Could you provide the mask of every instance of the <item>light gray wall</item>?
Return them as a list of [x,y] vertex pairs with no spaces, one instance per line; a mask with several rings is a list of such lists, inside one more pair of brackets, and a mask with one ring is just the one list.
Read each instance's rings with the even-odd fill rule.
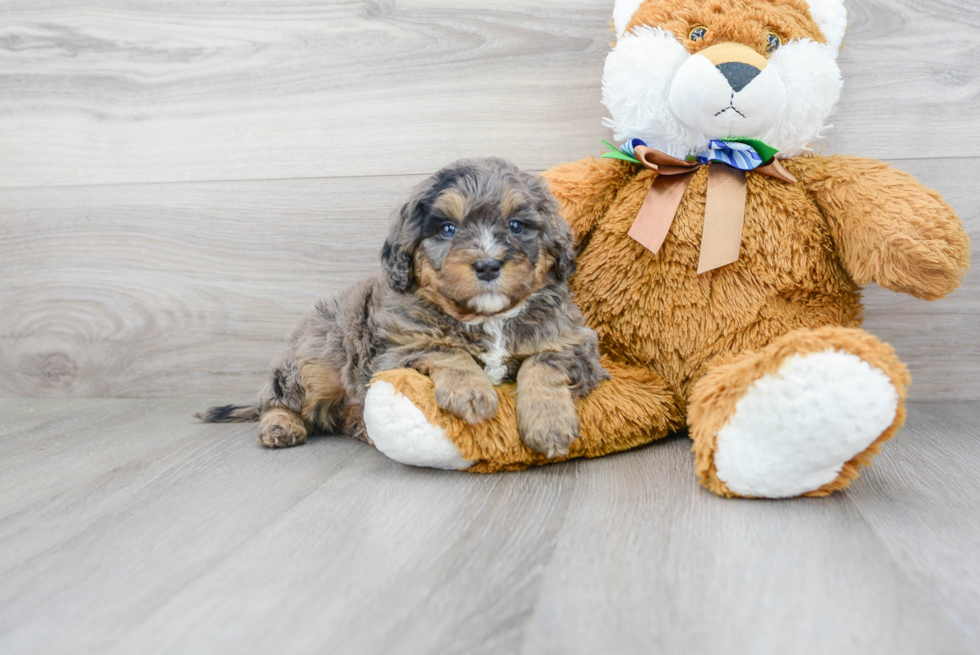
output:
[[[290,327],[312,302],[374,270],[389,211],[421,176],[460,156],[499,154],[533,171],[600,152],[602,108],[598,100],[602,61],[613,36],[607,25],[612,2],[582,0],[412,1],[251,0],[0,0],[0,395],[165,397],[195,395],[252,397]],[[851,0],[852,24],[840,59],[848,86],[825,151],[886,158],[940,190],[961,213],[974,239],[980,236],[980,109],[980,4],[963,0]],[[956,296],[930,304],[875,288],[868,291],[867,327],[892,342],[913,371],[916,399],[980,399],[979,282],[971,275]]]

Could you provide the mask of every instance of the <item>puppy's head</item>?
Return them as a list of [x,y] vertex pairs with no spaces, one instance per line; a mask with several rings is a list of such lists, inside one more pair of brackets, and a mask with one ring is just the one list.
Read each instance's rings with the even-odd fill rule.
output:
[[559,214],[559,206],[541,179],[522,171],[504,159],[490,158],[459,161],[441,170],[417,187],[406,204],[394,215],[391,231],[382,251],[382,265],[392,288],[400,292],[415,292],[436,303],[445,312],[461,320],[474,320],[515,309],[537,290],[550,284],[563,283],[575,269],[570,230]]

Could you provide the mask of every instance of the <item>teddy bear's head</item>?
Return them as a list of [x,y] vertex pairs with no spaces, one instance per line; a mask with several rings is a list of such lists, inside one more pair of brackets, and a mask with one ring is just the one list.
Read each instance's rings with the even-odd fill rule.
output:
[[750,139],[760,141],[779,151],[779,157],[797,156],[822,136],[822,132],[839,99],[842,82],[836,59],[845,32],[847,19],[843,0],[616,0],[614,22],[618,39],[606,60],[603,81],[603,101],[612,116],[606,120],[618,140],[641,139],[649,145],[680,159],[707,149],[711,140]]

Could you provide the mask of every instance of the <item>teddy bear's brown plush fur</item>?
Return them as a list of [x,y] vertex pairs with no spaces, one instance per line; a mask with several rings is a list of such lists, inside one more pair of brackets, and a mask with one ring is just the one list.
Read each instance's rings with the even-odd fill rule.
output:
[[[870,282],[931,301],[954,291],[968,267],[970,247],[960,220],[938,194],[882,162],[848,157],[799,155],[781,161],[798,182],[790,184],[749,171],[741,255],[736,263],[699,275],[697,271],[705,209],[708,166],[695,173],[660,252],[653,254],[627,235],[658,173],[628,161],[589,158],[557,167],[545,174],[579,243],[578,268],[571,287],[588,324],[598,332],[611,379],[578,403],[582,437],[573,444],[569,457],[591,457],[631,448],[687,427],[693,443],[698,478],[710,491],[727,496],[739,495],[718,477],[715,462],[717,436],[750,386],[794,357],[829,351],[853,355],[886,375],[900,398],[893,422],[867,447],[841,466],[837,478],[805,493],[818,497],[846,487],[902,424],[909,373],[890,347],[862,330],[860,287]],[[379,375],[419,407],[431,424],[441,426],[466,460],[477,462],[468,470],[486,472],[521,468],[546,461],[522,445],[516,430],[513,386],[501,386],[499,416],[473,427],[437,410],[430,380],[417,373],[401,369]],[[761,49],[754,25],[764,31],[768,12],[785,12],[780,19],[802,34],[824,40],[801,0],[724,2],[727,16],[712,26],[712,39],[747,42]],[[689,0],[643,4],[629,25],[678,21],[678,35],[702,18],[685,19]]]
[[[886,372],[903,394],[910,377],[890,347],[858,328],[862,321],[859,286],[871,282],[926,299],[940,298],[956,288],[969,263],[969,242],[956,215],[937,195],[907,175],[876,161],[841,157],[801,157],[784,163],[800,182],[792,186],[750,173],[742,257],[733,265],[699,277],[696,273],[708,171],[696,172],[661,253],[656,257],[626,235],[656,174],[630,162],[590,159],[558,167],[546,174],[582,247],[572,289],[587,321],[599,333],[612,379],[579,403],[582,437],[573,446],[569,457],[597,456],[647,443],[689,425],[701,481],[714,492],[733,496],[713,473],[713,438],[747,385],[778,366],[787,356],[833,348],[853,353]],[[485,472],[521,468],[547,460],[523,447],[517,435],[512,387],[500,387],[501,406],[498,418],[474,427],[439,412],[431,395],[431,381],[414,371],[400,370],[380,375],[418,404],[431,421],[444,427],[465,458],[478,463],[469,470]],[[870,447],[847,464],[838,479],[807,495],[821,495],[846,487],[902,424],[905,411],[900,411],[894,422]]]

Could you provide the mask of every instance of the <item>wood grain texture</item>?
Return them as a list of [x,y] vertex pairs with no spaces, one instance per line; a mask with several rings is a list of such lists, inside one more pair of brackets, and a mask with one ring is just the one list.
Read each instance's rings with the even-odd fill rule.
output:
[[922,591],[926,600],[947,607],[947,614],[975,646],[980,644],[980,539],[980,515],[977,511],[977,501],[980,497],[980,438],[980,407],[976,404],[917,404],[910,413],[905,436],[884,450],[879,461],[848,497],[885,545],[889,554]]
[[280,351],[294,322],[317,300],[376,271],[390,213],[406,196],[417,177],[341,180],[214,183],[1,191],[5,237],[0,242],[0,395],[179,396],[233,392],[251,398],[261,387],[272,358]]
[[[0,186],[17,186],[318,177],[425,173],[463,155],[500,154],[527,168],[542,169],[595,152],[608,133],[601,125],[600,76],[612,33],[608,26],[613,1],[503,0],[491,5],[457,0],[297,0],[289,3],[242,0],[96,0],[79,5],[75,0],[0,0]],[[851,25],[841,57],[847,88],[826,150],[886,158],[973,157],[980,147],[975,108],[980,88],[980,5],[966,0],[852,0]]]
[[975,619],[980,609],[980,528],[975,509],[980,490],[973,479],[979,460],[976,404],[912,405],[909,423],[868,474],[841,497],[771,502],[733,501],[716,497],[696,486],[688,440],[675,439],[617,456],[490,477],[398,466],[364,444],[321,437],[300,448],[271,452],[256,445],[253,426],[202,426],[191,421],[192,401],[0,400],[0,648],[3,653],[401,653],[798,653],[939,654],[978,653]]
[[[110,186],[0,190],[0,396],[177,397],[217,394],[248,400],[263,386],[270,362],[281,349],[291,327],[316,301],[376,271],[390,211],[398,207],[421,176]],[[960,291],[944,301],[929,303],[875,288],[868,292],[867,328],[893,343],[914,374],[913,399],[980,399],[980,350],[975,327],[980,317],[980,285],[973,274]],[[976,243],[980,243],[980,199],[973,190],[980,175],[980,160],[906,160],[895,162],[942,191],[962,215]]]

